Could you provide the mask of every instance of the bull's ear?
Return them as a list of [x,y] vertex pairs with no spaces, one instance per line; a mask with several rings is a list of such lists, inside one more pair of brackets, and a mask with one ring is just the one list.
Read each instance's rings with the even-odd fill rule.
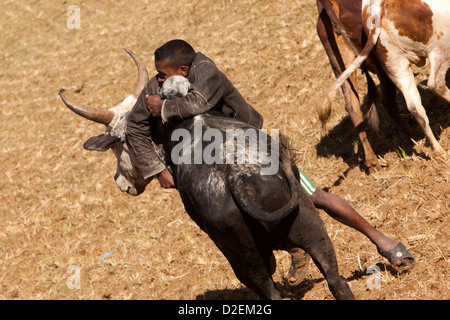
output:
[[115,142],[120,141],[120,138],[112,136],[108,134],[103,134],[101,135],[89,138],[83,145],[84,149],[94,151],[107,151]]

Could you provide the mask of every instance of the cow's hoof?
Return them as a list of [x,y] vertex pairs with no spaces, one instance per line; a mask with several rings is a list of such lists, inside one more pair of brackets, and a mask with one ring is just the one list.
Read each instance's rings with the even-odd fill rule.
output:
[[374,158],[375,159],[370,159],[365,161],[365,165],[369,174],[371,174],[382,170],[382,167],[387,167],[388,165],[386,161],[382,161],[378,159]]

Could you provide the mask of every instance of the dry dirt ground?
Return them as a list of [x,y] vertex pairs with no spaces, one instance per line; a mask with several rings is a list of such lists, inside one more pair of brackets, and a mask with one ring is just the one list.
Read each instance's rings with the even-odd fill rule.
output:
[[[255,295],[238,281],[226,260],[212,242],[187,216],[176,190],[162,190],[154,180],[140,197],[134,197],[121,193],[113,179],[116,163],[112,152],[99,153],[82,150],[83,141],[104,131],[104,127],[85,120],[69,111],[58,98],[58,88],[65,87],[68,95],[80,103],[101,108],[111,107],[125,98],[134,86],[136,75],[134,64],[122,48],[127,47],[143,58],[153,75],[153,51],[169,39],[182,38],[213,59],[252,105],[264,115],[266,129],[278,129],[290,136],[300,152],[299,165],[321,187],[344,198],[379,230],[403,242],[416,257],[416,266],[407,273],[396,273],[365,237],[320,212],[336,250],[340,271],[358,299],[449,299],[449,213],[450,209],[449,157],[432,157],[414,121],[410,124],[417,132],[415,143],[404,137],[381,109],[381,132],[369,132],[374,149],[387,166],[369,176],[361,166],[362,155],[360,144],[343,107],[341,94],[336,99],[329,133],[323,136],[313,103],[334,78],[315,31],[316,9],[314,0],[286,1],[208,1],[77,1],[81,16],[81,29],[69,29],[67,9],[72,3],[65,1],[3,1],[0,16],[0,217],[0,299],[255,299]],[[284,299],[332,299],[324,278],[312,264],[307,279],[295,289],[288,286],[285,276],[290,262],[286,252],[276,252],[277,268],[274,279]],[[448,107],[426,89],[426,67],[417,71],[417,79],[432,126],[445,150],[450,150],[450,121]],[[370,276],[366,271],[372,265],[380,267],[379,288],[369,289]],[[79,268],[79,289],[73,287],[75,274],[69,266]],[[366,94],[361,76],[361,99]]]

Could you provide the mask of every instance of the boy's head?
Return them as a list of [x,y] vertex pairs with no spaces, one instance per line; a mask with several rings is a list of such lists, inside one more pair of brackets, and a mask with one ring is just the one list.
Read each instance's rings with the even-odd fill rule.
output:
[[160,83],[164,82],[164,80],[174,75],[178,75],[187,76],[190,67],[196,55],[196,53],[190,44],[183,40],[171,40],[163,45],[154,52],[155,58],[155,67],[158,73],[157,78]]

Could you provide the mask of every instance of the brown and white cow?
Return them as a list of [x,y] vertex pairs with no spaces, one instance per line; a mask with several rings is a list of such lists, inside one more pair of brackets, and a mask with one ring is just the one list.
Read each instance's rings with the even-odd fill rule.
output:
[[[370,108],[366,115],[363,115],[357,84],[357,72],[353,72],[341,87],[344,98],[345,108],[351,119],[362,145],[365,158],[365,164],[368,169],[375,168],[380,169],[380,164],[371,146],[366,133],[366,119],[374,130],[378,131],[379,120],[375,103],[377,95],[377,89],[369,72],[374,73],[378,76],[382,93],[383,105],[394,120],[405,128],[399,115],[395,97],[396,91],[395,87],[387,76],[377,60],[372,53],[361,68],[366,77],[368,90],[367,99],[367,104]],[[343,31],[336,26],[329,14],[329,10],[325,9],[321,1],[317,0],[318,20],[316,25],[317,33],[324,48],[335,76],[339,77],[354,60],[364,46],[365,38],[361,17],[361,10],[362,0],[330,0],[331,8],[341,23],[343,29],[348,35],[349,43],[343,35]],[[326,132],[326,124],[330,116],[330,109],[324,111],[319,103],[316,108],[324,130]]]
[[331,108],[330,104],[337,90],[346,80],[367,58],[372,50],[389,77],[404,96],[408,110],[412,113],[425,135],[433,150],[439,153],[445,153],[431,130],[428,119],[419,94],[411,67],[411,63],[422,67],[428,57],[430,64],[430,75],[428,81],[428,88],[450,103],[450,90],[446,87],[445,76],[450,65],[450,6],[448,0],[363,0],[361,18],[368,40],[361,53],[350,66],[346,69],[329,90],[324,105],[324,109]]

